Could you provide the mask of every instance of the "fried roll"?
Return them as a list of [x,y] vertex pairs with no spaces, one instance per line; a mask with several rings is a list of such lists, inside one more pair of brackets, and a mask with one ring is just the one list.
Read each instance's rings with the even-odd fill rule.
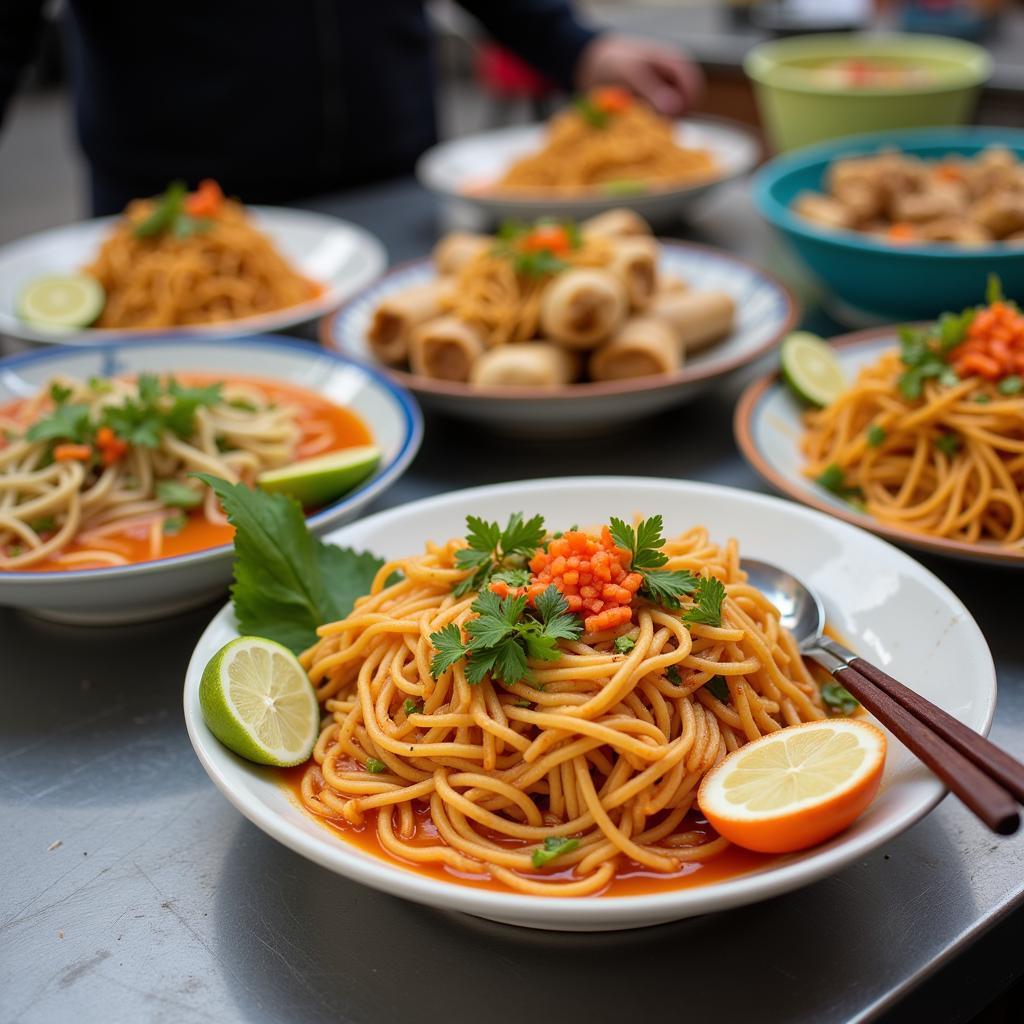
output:
[[478,387],[499,386],[511,386],[545,388],[553,388],[568,384],[576,379],[578,372],[578,358],[571,352],[549,342],[531,341],[520,343],[511,343],[488,350],[474,363],[470,376],[470,382]]
[[611,259],[608,268],[622,283],[625,289],[630,306],[633,310],[641,310],[647,307],[657,288],[658,278],[657,270],[658,250],[657,242],[653,238],[629,237],[614,240]]
[[495,242],[488,236],[464,232],[454,232],[447,235],[437,243],[433,251],[433,257],[438,273],[442,275],[456,274],[463,266],[480,254],[488,250]]
[[444,299],[450,288],[446,282],[439,281],[412,287],[384,298],[375,309],[367,335],[368,344],[376,358],[387,365],[400,365],[409,358],[409,344],[413,330],[420,324],[440,316],[445,311]]
[[557,342],[571,348],[586,349],[595,347],[612,334],[624,319],[627,307],[626,293],[622,283],[606,270],[587,268],[573,268],[559,275],[548,285],[541,297],[540,314],[540,325],[542,333]]
[[584,236],[595,237],[614,238],[636,236],[651,236],[651,230],[646,221],[632,210],[626,209],[613,209],[581,221],[578,227]]
[[454,381],[468,381],[474,364],[484,351],[483,342],[478,332],[471,326],[453,316],[444,316],[424,323],[413,330],[409,346],[409,362],[413,372],[431,378]]
[[721,340],[732,330],[735,314],[735,304],[731,296],[723,292],[686,292],[656,294],[648,310],[648,315],[662,320],[672,328],[684,352],[690,354],[701,350]]
[[672,328],[664,321],[651,316],[633,317],[604,345],[592,353],[589,362],[589,372],[592,379],[602,381],[671,373],[679,369],[683,361],[683,350]]

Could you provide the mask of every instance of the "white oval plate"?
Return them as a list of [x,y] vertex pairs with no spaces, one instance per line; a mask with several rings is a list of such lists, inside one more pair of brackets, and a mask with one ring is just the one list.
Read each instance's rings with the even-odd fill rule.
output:
[[542,148],[547,128],[542,124],[519,125],[460,137],[434,146],[421,157],[416,168],[420,181],[428,188],[449,199],[464,202],[492,218],[558,216],[583,217],[617,207],[629,207],[653,222],[661,222],[684,210],[709,191],[751,170],[760,158],[760,146],[753,132],[739,123],[717,118],[691,118],[676,123],[676,139],[680,146],[711,151],[720,170],[713,178],[632,195],[597,194],[545,198],[534,195],[480,194],[473,189],[499,180],[513,161]]
[[[822,488],[802,473],[803,461],[799,448],[802,432],[802,408],[775,373],[749,384],[737,405],[734,420],[734,433],[741,452],[756,471],[775,488],[793,499],[876,533],[900,545],[961,560],[1024,567],[1024,549],[1009,550],[992,543],[970,543],[949,539],[933,538],[882,522],[856,510],[846,502]],[[839,336],[830,342],[848,380],[852,382],[862,368],[876,361],[885,351],[899,347],[898,327],[890,326]]]
[[76,272],[92,260],[117,218],[108,217],[52,229],[0,247],[0,334],[38,343],[83,345],[141,337],[226,337],[273,331],[307,322],[333,310],[362,287],[377,277],[388,264],[383,244],[362,228],[326,215],[306,211],[250,205],[247,211],[296,269],[325,288],[322,294],[304,303],[263,314],[212,324],[139,330],[86,328],[69,331],[45,329],[28,324],[16,314],[16,302],[25,285],[44,275]]
[[[355,517],[363,508],[397,481],[415,456],[422,438],[422,416],[409,394],[375,371],[308,343],[285,338],[143,340],[77,349],[48,349],[0,360],[0,405],[37,393],[58,372],[79,378],[140,373],[219,373],[261,377],[306,388],[360,415],[382,452],[381,463],[372,477],[350,493],[307,519],[311,529],[318,534]],[[82,623],[112,624],[152,619],[198,604],[224,591],[231,577],[232,546],[226,545],[194,553],[119,567],[38,573],[0,571],[0,605],[25,608],[54,619]]]
[[[982,633],[962,603],[944,584],[905,554],[865,532],[791,502],[709,484],[630,477],[593,477],[517,482],[442,495],[380,513],[330,534],[329,540],[393,558],[418,551],[427,540],[463,535],[466,512],[504,521],[512,510],[543,514],[551,524],[598,521],[614,515],[663,513],[668,534],[704,522],[718,539],[738,538],[742,554],[776,562],[799,576],[823,597],[829,620],[856,649],[974,729],[986,732],[994,714],[996,683],[993,662]],[[188,667],[184,691],[184,711],[190,738],[207,773],[230,801],[259,828],[310,860],[358,882],[416,902],[517,925],[554,930],[613,930],[651,925],[759,901],[808,884],[838,870],[903,831],[934,807],[944,793],[940,782],[892,737],[881,793],[865,814],[843,834],[809,851],[781,858],[765,869],[721,882],[644,896],[551,898],[492,891],[437,880],[364,852],[325,828],[295,804],[273,771],[243,761],[221,746],[203,723],[198,694],[202,670],[215,652],[237,634],[231,608],[219,612],[200,639]]]
[[[758,358],[777,344],[795,325],[798,315],[797,303],[787,288],[772,275],[728,253],[700,245],[660,239],[659,273],[684,278],[694,291],[725,291],[735,299],[737,310],[735,329],[727,339],[691,357],[679,373],[611,382],[576,384],[548,391],[520,388],[473,388],[467,384],[432,380],[405,371],[380,368],[415,393],[426,408],[482,422],[515,433],[549,435],[605,430],[611,425],[645,416],[690,400],[720,377]],[[428,257],[393,269],[320,323],[322,344],[369,363],[375,362],[365,338],[375,307],[388,295],[436,278],[433,262]]]

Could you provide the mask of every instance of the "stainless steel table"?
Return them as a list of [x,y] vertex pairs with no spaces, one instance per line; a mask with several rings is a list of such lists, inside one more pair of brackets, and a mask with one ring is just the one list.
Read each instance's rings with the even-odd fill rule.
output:
[[[182,676],[193,644],[215,608],[210,606],[163,623],[117,630],[60,628],[2,610],[0,624],[0,1022],[220,1021],[444,1022],[609,1021],[661,1018],[733,1021],[965,1020],[1019,975],[1024,896],[1024,839],[996,840],[950,799],[904,836],[828,880],[760,905],[640,932],[577,936],[522,931],[417,907],[338,878],[279,846],[241,818],[207,780],[187,741],[181,713]],[[677,411],[600,441],[601,467],[608,472],[689,477],[763,490],[731,442],[731,411],[742,380]],[[593,465],[593,444],[512,442],[432,419],[420,457],[382,506],[477,483],[586,471]],[[1024,751],[1024,661],[1015,575],[934,560],[928,564],[958,592],[986,631],[999,667],[1000,694],[994,737],[1012,750]],[[433,202],[408,181],[308,204],[360,222],[382,235],[394,260],[423,253],[439,227]],[[688,234],[737,249],[799,281],[736,188],[708,207]],[[829,321],[817,310],[808,322],[825,329]]]

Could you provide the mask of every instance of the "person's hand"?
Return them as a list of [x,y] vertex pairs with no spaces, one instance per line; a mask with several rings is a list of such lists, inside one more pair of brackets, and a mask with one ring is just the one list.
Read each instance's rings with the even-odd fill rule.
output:
[[649,103],[664,116],[678,116],[694,107],[703,89],[703,77],[699,68],[678,49],[642,39],[614,34],[605,34],[597,37],[583,50],[575,70],[576,85],[581,92],[598,86],[612,85],[625,87]]

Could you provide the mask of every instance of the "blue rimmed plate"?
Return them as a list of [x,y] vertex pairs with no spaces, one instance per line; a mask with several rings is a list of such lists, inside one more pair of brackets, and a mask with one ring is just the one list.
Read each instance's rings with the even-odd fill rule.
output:
[[[383,455],[374,476],[340,500],[308,517],[309,526],[319,534],[353,519],[404,473],[420,446],[423,431],[422,418],[414,399],[401,387],[370,368],[307,343],[285,338],[264,338],[136,341],[85,348],[55,348],[0,360],[0,405],[37,393],[56,373],[81,378],[141,373],[241,374],[305,388],[355,412],[366,424]],[[28,609],[51,618],[74,622],[111,624],[152,619],[195,605],[225,590],[231,575],[232,548],[226,545],[198,552],[119,567],[38,573],[0,571],[0,604]]]
[[[798,308],[789,290],[771,274],[726,252],[697,244],[660,240],[660,273],[686,280],[693,291],[725,291],[736,301],[737,317],[734,330],[724,341],[692,356],[679,373],[609,382],[580,383],[543,391],[530,388],[473,387],[463,383],[436,380],[389,368],[383,371],[416,394],[425,408],[488,424],[508,432],[538,435],[587,432],[636,419],[688,401],[725,375],[749,363],[774,347],[797,322]],[[436,278],[433,262],[426,258],[396,267],[321,322],[320,339],[325,346],[369,363],[374,361],[365,338],[374,309],[384,297]]]

